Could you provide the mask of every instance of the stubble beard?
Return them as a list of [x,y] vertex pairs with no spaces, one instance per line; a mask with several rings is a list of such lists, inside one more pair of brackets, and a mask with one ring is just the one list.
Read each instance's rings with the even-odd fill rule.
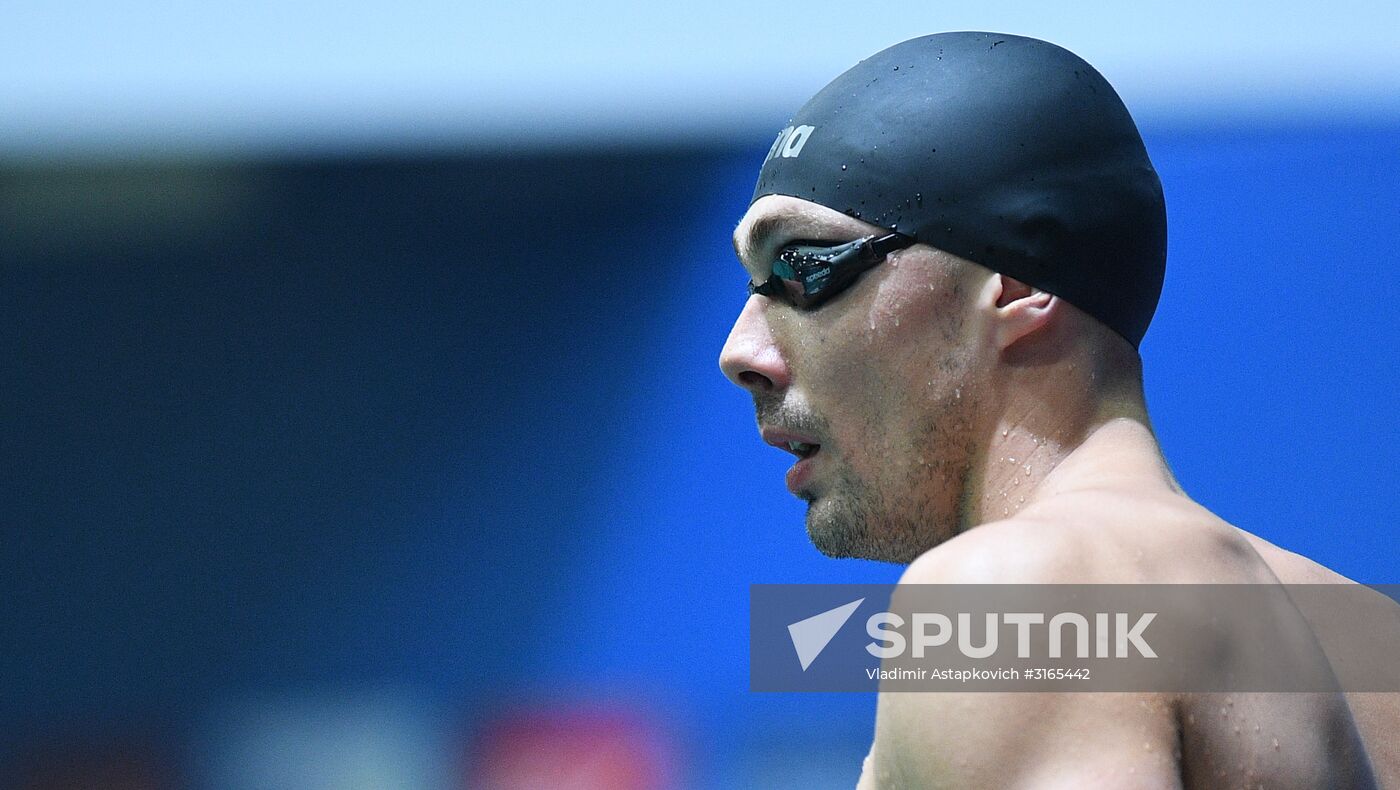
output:
[[966,515],[964,498],[974,450],[970,417],[974,410],[970,397],[955,398],[942,405],[913,436],[910,444],[897,451],[887,448],[870,456],[878,463],[903,459],[900,466],[875,469],[865,480],[842,462],[830,482],[820,494],[804,496],[808,503],[806,529],[815,548],[832,558],[858,558],[904,564],[962,531]]

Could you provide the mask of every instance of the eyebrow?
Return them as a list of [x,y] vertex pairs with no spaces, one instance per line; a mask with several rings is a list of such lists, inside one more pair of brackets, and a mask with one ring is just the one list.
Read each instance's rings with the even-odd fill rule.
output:
[[[748,235],[741,240],[737,235],[732,238],[736,254],[741,262],[756,261],[760,252],[772,244],[774,238],[784,235],[814,241],[826,240],[830,237],[844,235],[840,228],[800,210],[787,210],[759,216],[750,226]],[[842,241],[850,239],[831,238],[832,241]]]

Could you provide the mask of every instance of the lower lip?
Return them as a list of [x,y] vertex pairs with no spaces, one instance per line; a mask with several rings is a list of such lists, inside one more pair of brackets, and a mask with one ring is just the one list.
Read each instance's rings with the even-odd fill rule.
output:
[[789,491],[795,495],[799,494],[804,488],[812,473],[812,465],[818,455],[815,454],[809,457],[801,459],[790,468],[786,474],[786,485]]

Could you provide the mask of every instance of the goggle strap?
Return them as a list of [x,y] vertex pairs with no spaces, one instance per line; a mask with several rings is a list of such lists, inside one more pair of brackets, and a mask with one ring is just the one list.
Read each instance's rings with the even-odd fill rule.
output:
[[871,239],[867,246],[871,254],[878,259],[882,259],[892,252],[912,246],[915,242],[914,238],[898,233],[892,233],[883,237]]

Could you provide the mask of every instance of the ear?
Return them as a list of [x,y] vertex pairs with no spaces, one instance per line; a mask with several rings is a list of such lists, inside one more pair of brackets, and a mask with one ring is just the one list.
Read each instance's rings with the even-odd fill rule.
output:
[[1059,312],[1060,300],[1052,294],[1028,285],[1016,279],[1000,273],[994,273],[989,279],[981,295],[981,306],[989,312],[994,340],[999,348],[1006,349],[1023,338],[1046,330],[1054,316]]

